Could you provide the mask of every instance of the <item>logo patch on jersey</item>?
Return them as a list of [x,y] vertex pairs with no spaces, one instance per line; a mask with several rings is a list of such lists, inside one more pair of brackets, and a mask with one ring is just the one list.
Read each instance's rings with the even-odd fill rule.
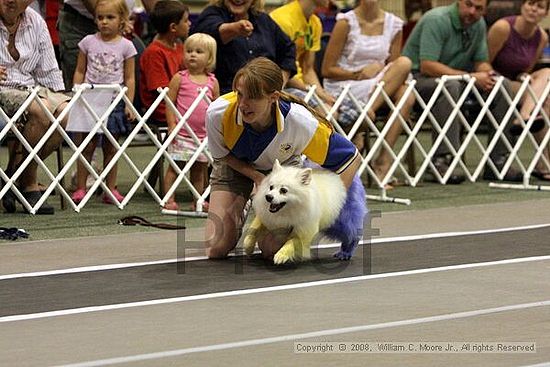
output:
[[281,158],[282,157],[288,157],[293,154],[294,150],[291,144],[287,143],[284,143],[280,145],[280,149],[279,149]]

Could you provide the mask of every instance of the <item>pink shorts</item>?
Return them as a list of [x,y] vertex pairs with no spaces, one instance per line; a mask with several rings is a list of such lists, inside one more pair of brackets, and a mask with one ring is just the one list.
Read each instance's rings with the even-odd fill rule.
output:
[[[167,150],[171,157],[175,161],[189,161],[199,146],[194,142],[192,138],[179,135],[176,136],[169,146]],[[196,162],[200,162],[207,163],[208,161],[207,157],[202,151],[197,158]]]

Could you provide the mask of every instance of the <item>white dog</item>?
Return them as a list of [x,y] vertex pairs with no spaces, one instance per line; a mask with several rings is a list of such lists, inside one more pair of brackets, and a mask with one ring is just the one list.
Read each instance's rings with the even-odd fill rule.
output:
[[[265,178],[259,187],[252,204],[256,216],[247,230],[244,240],[244,251],[250,255],[253,251],[258,238],[266,231],[291,230],[288,239],[275,255],[273,260],[275,264],[280,264],[290,261],[299,261],[310,258],[310,246],[316,235],[320,232],[342,240],[342,250],[335,255],[341,259],[350,259],[353,252],[362,234],[362,225],[366,210],[364,190],[358,176],[352,185],[360,185],[354,198],[355,203],[348,205],[346,188],[338,175],[328,170],[282,166],[276,160],[272,172]],[[355,214],[361,216],[355,220],[349,220],[349,213],[342,219],[346,222],[343,227],[337,223],[343,211],[344,206],[349,207]],[[343,230],[344,236],[340,235]]]

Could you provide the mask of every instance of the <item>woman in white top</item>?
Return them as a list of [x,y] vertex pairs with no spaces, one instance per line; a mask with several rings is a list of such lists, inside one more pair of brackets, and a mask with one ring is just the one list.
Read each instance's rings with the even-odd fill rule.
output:
[[[322,73],[324,78],[324,88],[334,96],[338,96],[346,85],[351,84],[351,93],[361,102],[366,104],[376,84],[380,81],[385,81],[384,91],[396,101],[400,99],[406,88],[405,84],[411,68],[411,62],[406,56],[400,56],[403,21],[396,16],[381,9],[378,0],[359,0],[358,6],[349,12],[338,14],[337,21],[326,49],[322,67]],[[384,177],[392,162],[389,152],[383,148],[372,165],[375,172],[380,179]],[[401,125],[397,120],[386,136],[386,140],[390,146],[394,145],[402,129]],[[400,112],[406,121],[414,103],[414,97],[411,96]],[[370,119],[374,119],[376,111],[385,103],[381,95],[373,104],[369,114]],[[364,132],[354,141],[361,151]]]

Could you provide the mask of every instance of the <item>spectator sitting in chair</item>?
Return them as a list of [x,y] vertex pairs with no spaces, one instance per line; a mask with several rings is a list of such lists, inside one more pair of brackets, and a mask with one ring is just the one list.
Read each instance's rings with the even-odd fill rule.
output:
[[[533,71],[537,62],[541,58],[544,48],[548,43],[548,35],[539,24],[548,14],[550,0],[523,0],[521,7],[521,13],[516,16],[511,16],[503,18],[494,23],[489,30],[488,37],[489,58],[496,71],[511,80],[511,87],[514,92],[518,91],[524,75],[530,75],[530,85],[535,95],[539,99],[547,84],[550,76],[550,68],[545,68]],[[549,129],[541,115],[537,117],[531,126],[531,131],[539,145]],[[523,120],[527,121],[535,106],[535,102],[526,91],[523,98],[520,113]],[[542,180],[550,181],[550,171],[540,159],[531,175]],[[512,133],[519,135],[523,129],[518,120],[513,120]],[[543,106],[546,114],[550,116],[550,105],[548,97]],[[549,147],[547,146],[542,154],[550,161]]]
[[[29,89],[37,86],[41,87],[38,96],[54,116],[58,116],[65,106],[70,97],[58,92],[65,89],[61,73],[56,60],[54,50],[45,21],[38,13],[27,7],[33,0],[0,0],[0,41],[5,47],[0,52],[0,106],[8,116],[13,116],[30,94]],[[31,146],[35,146],[49,127],[50,121],[37,102],[33,101],[21,117],[16,123],[18,128]],[[18,179],[18,186],[27,201],[33,207],[42,196],[37,181],[37,164],[33,159]],[[61,141],[61,137],[58,133],[54,133],[39,152],[39,158],[44,159],[58,147]],[[12,213],[16,210],[14,194],[9,190],[2,199],[3,205],[7,212]],[[37,214],[54,214],[54,208],[45,202],[37,211]],[[11,162],[8,168],[8,175],[16,170],[18,164],[23,161],[28,153],[23,148],[23,157],[17,162]],[[61,125],[66,126],[65,118]],[[10,156],[15,156],[11,151]]]
[[[416,87],[422,97],[427,101],[437,87],[436,79],[444,75],[470,75],[476,78],[476,86],[481,92],[489,93],[495,85],[495,73],[490,63],[487,47],[486,26],[483,16],[486,10],[488,0],[458,0],[449,6],[437,7],[425,13],[413,30],[404,47],[403,54],[413,61],[413,76],[417,81]],[[433,158],[433,163],[441,176],[445,175],[453,157],[448,146],[443,141],[438,147]],[[443,125],[453,108],[445,96],[441,93],[432,110],[433,115],[439,124]],[[501,138],[489,155],[498,170],[502,169],[507,159],[508,152]],[[501,93],[498,93],[491,106],[491,111],[496,121],[501,122],[509,106]],[[447,132],[447,137],[455,151],[460,147],[460,122],[457,116]],[[459,80],[453,80],[446,83],[446,87],[453,99],[458,100],[466,84]],[[522,181],[522,173],[510,167],[503,180],[510,181]],[[459,184],[466,179],[458,170],[450,175],[447,184]],[[495,180],[497,175],[487,166],[482,177],[487,180]],[[489,123],[489,140],[493,139],[494,131],[493,124]],[[515,139],[506,128],[505,135],[512,144]],[[431,175],[427,180],[437,182],[436,176]],[[509,90],[509,81],[505,80],[503,86]],[[433,140],[438,136],[434,131]]]
[[[400,100],[406,88],[406,84],[411,68],[411,60],[400,55],[403,21],[395,15],[381,9],[377,0],[360,0],[357,6],[352,10],[337,16],[337,21],[327,46],[322,67],[325,89],[335,96],[340,95],[345,86],[349,84],[351,94],[362,103],[367,103],[377,83],[384,81],[384,92],[396,102]],[[350,130],[360,113],[350,99],[346,99],[340,110],[339,123]],[[380,180],[384,178],[392,163],[391,155],[387,149],[381,148],[379,155],[372,164],[374,171]],[[393,147],[403,128],[396,119],[385,137],[388,145]],[[361,152],[363,148],[366,126],[362,126],[352,140]],[[376,111],[385,104],[383,97],[379,96],[373,103],[369,113],[370,120],[374,120]],[[406,122],[415,101],[411,95],[400,112]]]

